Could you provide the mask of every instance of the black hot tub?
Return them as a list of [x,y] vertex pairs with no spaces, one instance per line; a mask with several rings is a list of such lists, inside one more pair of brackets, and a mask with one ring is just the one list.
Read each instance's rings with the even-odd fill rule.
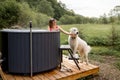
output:
[[[1,35],[2,43],[1,41],[2,45],[1,47],[2,57],[3,61],[2,66],[3,71],[6,71],[12,73],[31,73],[30,62],[30,30],[18,30],[10,29],[0,30]],[[53,69],[57,67],[60,63],[60,56],[59,52],[60,42],[60,32],[51,32],[44,30],[32,30],[32,72],[35,73],[41,72]]]

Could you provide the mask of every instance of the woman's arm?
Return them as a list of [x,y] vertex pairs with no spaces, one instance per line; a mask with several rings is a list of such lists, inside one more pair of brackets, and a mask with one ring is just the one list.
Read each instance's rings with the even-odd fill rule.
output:
[[65,34],[70,35],[72,34],[64,30],[59,26],[59,30]]

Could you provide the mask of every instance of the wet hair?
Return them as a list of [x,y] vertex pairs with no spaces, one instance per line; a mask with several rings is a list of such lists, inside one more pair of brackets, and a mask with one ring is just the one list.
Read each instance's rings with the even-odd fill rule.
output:
[[56,19],[52,18],[49,20],[49,26],[51,29],[53,25],[53,21],[56,21]]

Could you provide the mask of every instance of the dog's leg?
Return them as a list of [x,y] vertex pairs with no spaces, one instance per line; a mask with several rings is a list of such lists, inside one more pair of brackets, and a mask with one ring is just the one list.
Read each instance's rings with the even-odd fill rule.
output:
[[88,54],[86,54],[85,57],[85,61],[87,65],[89,64],[88,59]]
[[76,56],[78,45],[76,44],[73,51],[73,57],[75,58],[79,58]]
[[78,47],[78,41],[76,39],[75,43],[76,42],[74,46],[74,49],[73,54],[76,54]]
[[84,56],[82,55],[81,55],[81,62],[82,64],[84,60]]
[[74,56],[76,54],[76,50],[78,49],[74,48],[73,53]]

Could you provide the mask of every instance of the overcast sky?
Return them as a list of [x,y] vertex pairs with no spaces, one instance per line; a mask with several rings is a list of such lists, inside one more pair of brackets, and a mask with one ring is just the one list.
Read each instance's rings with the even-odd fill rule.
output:
[[58,0],[65,4],[68,9],[72,9],[75,13],[80,14],[87,17],[98,17],[104,14],[104,13],[108,14],[110,10],[114,8],[116,5],[120,5],[120,0]]

